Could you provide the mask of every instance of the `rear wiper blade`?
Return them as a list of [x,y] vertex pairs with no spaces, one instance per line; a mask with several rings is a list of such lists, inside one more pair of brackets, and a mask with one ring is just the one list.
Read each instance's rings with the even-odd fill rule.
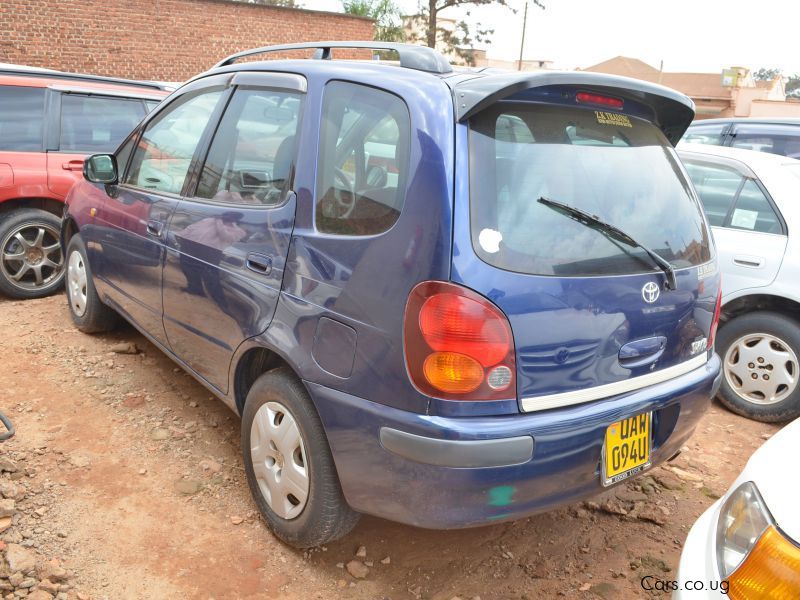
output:
[[584,225],[603,233],[609,238],[643,250],[660,269],[665,273],[667,289],[675,290],[677,286],[674,265],[646,246],[638,242],[628,234],[616,226],[606,222],[596,216],[561,202],[543,197],[539,197],[537,201],[542,204]]

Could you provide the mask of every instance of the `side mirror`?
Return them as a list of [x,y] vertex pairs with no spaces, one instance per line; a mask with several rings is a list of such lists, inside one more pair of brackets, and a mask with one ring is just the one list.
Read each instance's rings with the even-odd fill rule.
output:
[[104,154],[96,154],[85,159],[84,164],[83,173],[86,180],[93,183],[98,183],[110,185],[116,184],[118,180],[116,161],[114,155]]

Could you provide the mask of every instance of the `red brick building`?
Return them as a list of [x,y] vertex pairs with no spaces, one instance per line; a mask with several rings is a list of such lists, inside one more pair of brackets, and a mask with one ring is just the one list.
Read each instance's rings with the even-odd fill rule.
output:
[[369,40],[373,38],[374,22],[370,19],[343,14],[285,8],[221,0],[0,0],[0,62],[15,63],[71,71],[131,78],[182,81],[209,68],[225,56],[244,49],[272,44],[332,39]]

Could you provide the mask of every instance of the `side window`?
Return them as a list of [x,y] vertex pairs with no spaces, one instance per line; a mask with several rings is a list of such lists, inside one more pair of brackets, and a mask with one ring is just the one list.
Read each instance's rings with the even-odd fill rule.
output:
[[296,144],[296,137],[301,105],[300,94],[271,90],[241,89],[236,91],[222,119],[210,148],[195,195],[201,198],[214,199],[230,203],[273,205],[281,203],[289,188]]
[[172,103],[161,112],[147,125],[134,152],[129,169],[123,183],[134,186],[161,192],[179,194],[183,186],[191,161],[201,137],[219,100],[223,93],[223,89],[203,90],[197,94],[188,94]]
[[360,85],[342,82],[331,82],[326,87],[323,104],[316,192],[317,203],[315,217],[317,229],[322,232],[344,235],[374,235],[388,230],[398,220],[404,201],[409,159],[410,117],[405,103],[395,95]]
[[726,218],[741,186],[744,178],[738,171],[729,167],[684,159],[685,166],[698,194],[710,225],[715,226],[724,226]]
[[754,180],[748,179],[742,188],[731,216],[730,227],[740,229],[769,233],[782,233],[781,224],[769,201]]
[[45,88],[2,86],[0,90],[0,151],[41,151],[43,144],[43,128]]
[[116,152],[115,155],[117,165],[117,169],[119,177],[122,178],[131,155],[138,135],[131,135]]
[[732,143],[733,147],[741,148],[777,154],[800,159],[800,127],[796,126],[762,124],[758,125],[745,125],[736,125]]
[[61,128],[59,150],[68,151],[96,153],[114,151],[146,114],[140,100],[71,94],[63,94],[61,98]]
[[681,140],[688,143],[694,143],[716,145],[722,145],[723,141],[723,132],[727,126],[727,123],[706,124],[691,125]]

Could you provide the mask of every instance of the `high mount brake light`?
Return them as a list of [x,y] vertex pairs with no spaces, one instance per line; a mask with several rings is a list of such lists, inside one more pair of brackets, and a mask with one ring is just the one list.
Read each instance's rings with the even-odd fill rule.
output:
[[515,397],[515,350],[510,326],[504,314],[486,298],[464,287],[448,282],[429,281],[418,284],[410,293],[405,312],[404,329],[405,354],[410,378],[416,387],[425,394],[444,399],[473,401],[507,399]]
[[580,92],[576,94],[576,101],[580,103],[597,105],[621,110],[624,106],[624,101],[618,98],[591,93],[585,92]]

